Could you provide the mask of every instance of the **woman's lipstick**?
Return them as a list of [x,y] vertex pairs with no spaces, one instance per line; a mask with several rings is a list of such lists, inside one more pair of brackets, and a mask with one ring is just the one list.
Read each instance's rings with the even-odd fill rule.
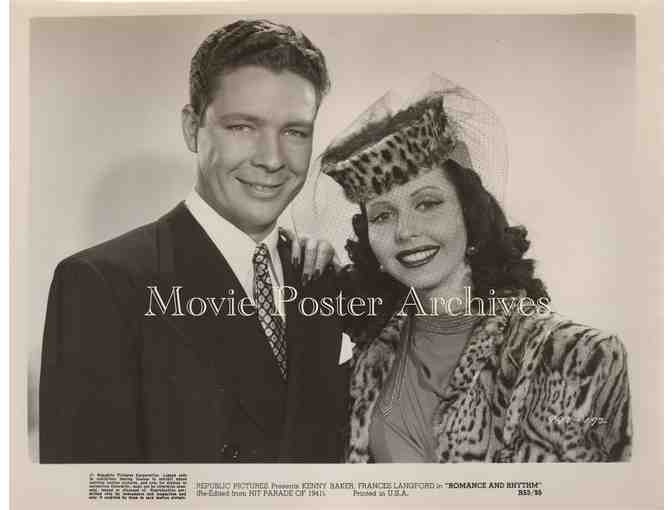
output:
[[408,268],[414,268],[422,266],[430,262],[439,251],[440,247],[435,245],[426,245],[410,250],[404,250],[399,252],[396,257],[400,264]]

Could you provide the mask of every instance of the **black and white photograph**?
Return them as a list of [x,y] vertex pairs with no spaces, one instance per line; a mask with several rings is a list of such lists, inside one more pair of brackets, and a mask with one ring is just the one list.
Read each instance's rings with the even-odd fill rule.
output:
[[643,100],[640,16],[630,13],[501,14],[427,13],[319,13],[220,8],[213,14],[186,12],[99,15],[86,8],[67,15],[30,16],[22,34],[27,44],[25,173],[13,192],[25,199],[14,268],[21,310],[12,347],[26,369],[12,368],[24,386],[18,429],[26,488],[43,483],[35,498],[49,497],[59,484],[69,484],[63,504],[84,506],[93,499],[160,499],[158,486],[176,488],[172,498],[187,506],[321,505],[413,506],[474,505],[654,506],[662,501],[662,171],[662,154],[642,144],[646,132],[656,144],[660,133],[642,121],[644,107],[662,105],[662,94]]

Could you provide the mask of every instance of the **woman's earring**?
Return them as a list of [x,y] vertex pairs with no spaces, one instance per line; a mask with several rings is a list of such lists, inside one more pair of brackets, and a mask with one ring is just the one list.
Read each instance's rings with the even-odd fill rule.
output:
[[382,264],[379,267],[379,271],[383,273],[385,272],[385,270]]
[[475,246],[471,245],[467,247],[466,250],[465,254],[466,258],[469,258],[476,254],[478,250],[477,249]]

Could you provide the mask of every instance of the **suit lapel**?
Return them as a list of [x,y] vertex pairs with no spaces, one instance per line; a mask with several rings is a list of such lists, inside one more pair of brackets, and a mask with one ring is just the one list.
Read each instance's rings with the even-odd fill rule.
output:
[[[160,261],[160,281],[164,296],[169,295],[172,286],[181,286],[184,317],[163,316],[165,320],[179,333],[182,340],[191,344],[198,353],[205,367],[216,369],[218,387],[237,394],[240,403],[262,429],[279,429],[283,419],[286,389],[256,314],[244,316],[235,307],[229,315],[228,303],[239,304],[247,295],[227,262],[206,233],[184,205],[180,204],[174,211],[165,217],[166,221],[159,231]],[[212,309],[198,317],[189,316],[186,304],[191,297],[220,297],[231,298],[217,316]],[[196,312],[201,306],[194,306]]]
[[300,271],[291,264],[291,247],[281,238],[278,248],[283,267],[284,285],[297,290],[297,299],[291,302],[285,302],[286,328],[286,335],[289,359],[289,373],[287,387],[287,402],[282,441],[279,454],[279,461],[288,461],[291,457],[290,451],[292,447],[292,433],[296,419],[297,411],[300,401],[301,385],[305,383],[302,371],[303,364],[302,359],[305,348],[306,334],[310,334],[305,330],[306,322],[299,314],[297,302],[301,298],[302,290],[300,279]]
[[[287,342],[288,354],[287,409],[286,418],[290,418],[293,414],[293,410],[296,406],[297,390],[300,380],[299,373],[301,355],[304,347],[304,338],[300,330],[300,323],[297,304],[298,296],[296,300],[289,302],[285,302],[285,337]],[[283,268],[284,286],[289,288],[288,292],[296,288],[297,294],[301,291],[299,273],[291,263],[291,249],[287,242],[280,238],[278,245],[278,250]]]
[[[289,246],[280,246],[279,252],[283,262],[285,285],[297,288],[297,300],[286,304],[288,343],[290,364],[286,413],[283,439],[279,456],[281,462],[291,462],[301,459],[311,459],[315,452],[322,451],[306,438],[318,431],[324,432],[338,426],[338,420],[345,417],[345,409],[340,410],[338,399],[342,395],[345,402],[345,383],[341,389],[339,381],[346,383],[344,368],[338,366],[341,324],[337,318],[323,317],[318,313],[312,316],[305,316],[300,313],[298,303],[301,298],[310,298],[318,300],[324,297],[332,297],[335,293],[335,283],[332,278],[325,277],[304,287],[300,284],[300,273],[291,266]],[[343,368],[343,378],[337,376]],[[336,410],[337,416],[332,416],[332,410]]]
[[[289,377],[287,383],[291,388],[296,378],[292,376],[299,356],[302,348],[299,335],[297,335],[298,319],[297,299],[293,301],[284,303],[285,313],[285,337],[287,342],[288,354]],[[285,293],[286,297],[292,297],[291,288],[300,291],[298,272],[291,264],[291,250],[286,241],[280,238],[278,245],[278,251],[282,265],[284,284],[290,294]]]

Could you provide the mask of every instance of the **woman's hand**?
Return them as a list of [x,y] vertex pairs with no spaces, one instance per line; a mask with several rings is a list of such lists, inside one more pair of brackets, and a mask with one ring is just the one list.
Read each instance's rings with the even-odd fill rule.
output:
[[340,263],[333,247],[329,241],[322,239],[311,238],[304,236],[298,236],[293,232],[287,229],[280,227],[280,232],[291,241],[292,264],[297,268],[302,267],[302,285],[305,285],[314,278],[319,278],[330,264],[340,267]]

